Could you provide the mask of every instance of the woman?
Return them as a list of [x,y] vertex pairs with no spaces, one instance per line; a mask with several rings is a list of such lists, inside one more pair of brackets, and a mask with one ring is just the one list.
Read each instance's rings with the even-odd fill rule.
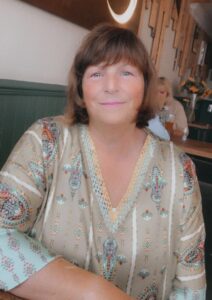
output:
[[39,120],[25,133],[10,156],[1,173],[0,193],[1,197],[1,254],[3,263],[0,268],[1,287],[20,297],[30,299],[143,299],[193,299],[193,295],[198,295],[200,299],[204,299],[205,287],[204,264],[204,228],[199,190],[193,165],[190,159],[171,143],[160,140],[151,134],[145,127],[148,121],[154,115],[155,72],[143,44],[131,31],[107,25],[100,25],[90,32],[82,44],[76,56],[70,73],[68,106],[65,117],[56,117]]
[[181,103],[173,98],[173,96],[171,84],[167,78],[163,77],[159,77],[158,80],[158,102],[161,112],[160,114],[163,119],[163,114],[169,114],[173,115],[173,128],[174,130],[173,134],[180,136],[187,133],[188,131],[188,127],[187,118],[183,107]]

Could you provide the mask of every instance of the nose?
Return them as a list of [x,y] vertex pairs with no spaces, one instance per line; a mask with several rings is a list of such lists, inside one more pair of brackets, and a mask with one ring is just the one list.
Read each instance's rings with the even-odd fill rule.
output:
[[105,76],[105,92],[110,93],[116,93],[118,90],[118,83],[117,76],[114,74],[107,74],[107,76]]

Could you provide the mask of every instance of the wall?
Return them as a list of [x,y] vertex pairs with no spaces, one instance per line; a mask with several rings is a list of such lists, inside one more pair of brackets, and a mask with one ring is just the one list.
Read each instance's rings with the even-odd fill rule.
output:
[[[74,56],[80,42],[88,30],[43,11],[18,0],[0,0],[0,34],[1,40],[0,63],[0,78],[12,79],[51,83],[66,84],[67,80],[67,75]],[[159,67],[159,75],[167,77],[172,81],[176,88],[179,82],[178,69],[173,70],[173,65],[175,54],[175,50],[173,47],[174,32],[172,29],[171,21],[166,31]],[[143,25],[140,30],[139,35],[143,41],[149,53],[151,52],[152,43],[151,30],[148,24],[150,10],[146,9],[143,18]]]
[[[166,29],[162,51],[160,59],[160,62],[158,70],[158,74],[159,76],[163,76],[169,78],[173,85],[174,90],[177,90],[179,84],[180,78],[178,74],[179,70],[179,68],[178,67],[174,69],[173,68],[175,57],[176,49],[173,48],[174,38],[175,33],[172,28],[173,25],[171,21],[169,25]],[[151,54],[152,45],[153,43],[153,39],[151,36],[151,29],[149,26],[150,10],[150,6],[149,9],[145,9],[142,15],[142,26],[140,26],[139,31],[139,35],[145,46],[149,54]]]
[[167,26],[166,33],[164,39],[163,49],[161,53],[159,69],[159,76],[164,76],[168,78],[173,84],[174,89],[176,89],[176,88],[179,83],[180,78],[178,74],[179,70],[177,66],[174,70],[174,62],[176,53],[176,49],[174,47],[173,49],[174,37],[175,33],[172,29],[172,23],[171,21],[168,28]]
[[0,67],[0,78],[21,80],[51,83],[66,84],[67,80],[67,75],[72,61],[79,43],[83,37],[88,31],[83,28],[29,5],[18,0],[0,0]]

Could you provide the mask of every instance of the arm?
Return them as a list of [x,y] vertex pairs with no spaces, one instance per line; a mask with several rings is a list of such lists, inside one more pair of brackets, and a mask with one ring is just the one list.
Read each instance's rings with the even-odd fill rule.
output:
[[40,210],[49,183],[51,164],[59,151],[57,147],[56,137],[58,133],[52,123],[49,128],[36,123],[23,137],[18,143],[1,172],[0,177],[0,258],[2,263],[0,265],[0,289],[10,292],[22,298],[33,299],[75,299],[73,300],[82,299],[131,299],[127,295],[110,283],[100,277],[76,267],[63,259],[53,256],[35,239],[29,236],[33,235],[32,229]]
[[181,132],[181,136],[183,133],[185,128],[188,128],[188,124],[187,119],[183,105],[179,102],[180,101],[175,100],[176,108],[175,125],[176,132],[177,131]]
[[36,123],[24,134],[15,147],[0,173],[0,258],[1,262],[0,267],[0,289],[7,291],[21,283],[34,273],[42,268],[55,258],[38,241],[30,237],[32,234],[31,230],[36,219],[45,196],[45,190],[47,186],[47,182],[43,166],[42,153],[42,138],[41,136],[42,128],[41,124]]
[[205,234],[203,217],[202,212],[201,197],[198,183],[193,163],[184,153],[180,157],[183,165],[184,189],[184,196],[182,204],[182,209],[180,213],[180,219],[179,238],[177,242],[177,246],[175,252],[177,259],[177,266],[175,279],[173,283],[173,291],[170,296],[169,300],[190,300],[194,299],[205,300],[205,290],[206,286],[205,279],[204,252],[204,248]]
[[23,297],[32,300],[55,300],[62,299],[67,300],[85,300],[109,300],[128,300],[132,299],[112,284],[101,277],[86,271],[75,266],[66,261],[62,258],[58,258],[36,273],[25,282],[14,289],[10,291],[19,297]]

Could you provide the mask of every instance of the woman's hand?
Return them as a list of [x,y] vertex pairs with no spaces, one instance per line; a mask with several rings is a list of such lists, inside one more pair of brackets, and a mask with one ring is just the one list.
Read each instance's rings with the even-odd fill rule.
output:
[[75,300],[109,300],[130,300],[131,298],[111,283],[99,276],[79,268],[68,262],[62,258],[57,258],[38,272],[34,274],[26,281],[10,291],[12,293],[24,299],[35,300]]

